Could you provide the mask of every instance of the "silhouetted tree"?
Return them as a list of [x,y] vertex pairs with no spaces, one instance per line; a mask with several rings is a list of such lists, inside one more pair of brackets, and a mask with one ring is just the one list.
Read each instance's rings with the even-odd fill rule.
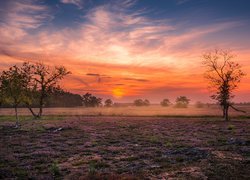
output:
[[200,102],[202,101],[198,101],[195,103],[195,107],[198,108],[203,108],[204,107],[204,103]]
[[82,96],[83,104],[85,107],[97,107],[102,105],[102,99],[100,98],[98,98],[89,93],[86,93],[86,94]]
[[163,99],[160,104],[162,104],[160,105],[166,107],[170,105],[171,103],[169,99]]
[[150,105],[150,101],[147,99],[145,99],[144,102],[144,106],[149,106]]
[[188,105],[190,101],[190,99],[189,99],[185,96],[181,96],[176,98],[176,103],[175,107],[180,108],[187,108]]
[[134,105],[137,106],[149,106],[150,104],[149,100],[145,99],[145,100],[140,99],[136,99],[134,102]]
[[143,106],[144,105],[144,101],[141,99],[137,99],[134,101],[134,105],[137,106]]
[[[70,74],[70,72],[63,66],[57,66],[53,67],[53,68],[42,63],[38,63],[32,64],[26,62],[26,63],[23,64],[22,69],[29,77],[30,79],[29,87],[28,85],[27,92],[30,96],[29,101],[26,102],[27,105],[32,114],[35,118],[39,118],[41,117],[43,113],[43,109],[46,97],[48,97],[48,94],[54,90],[52,89],[59,88],[58,85],[59,81],[63,79],[66,75]],[[35,99],[38,98],[38,102],[39,112],[35,114],[31,106],[32,99]]]
[[107,99],[105,102],[105,106],[108,107],[114,106],[113,105],[113,101],[111,99]]
[[68,92],[63,91],[65,90],[60,89],[54,89],[48,96],[45,101],[45,107],[73,107],[82,106],[82,98],[79,94],[75,94]]
[[28,80],[27,76],[19,67],[15,66],[11,67],[10,66],[9,70],[1,72],[0,79],[0,92],[1,102],[6,102],[10,104],[14,107],[15,111],[16,121],[16,127],[19,127],[19,120],[18,113],[17,109],[20,104],[27,98],[25,93],[25,89],[28,84]]
[[210,97],[213,99],[217,101],[222,108],[223,112],[223,116],[226,121],[230,120],[229,119],[228,113],[229,107],[230,107],[237,111],[245,112],[234,107],[233,105],[232,98],[234,97],[233,92],[238,86],[242,78],[245,74],[241,71],[241,66],[237,63],[232,60],[236,57],[230,51],[224,50],[216,50],[204,54],[203,57],[203,63],[207,68],[207,70],[205,74],[205,78],[209,81],[210,85],[209,88],[215,93]]

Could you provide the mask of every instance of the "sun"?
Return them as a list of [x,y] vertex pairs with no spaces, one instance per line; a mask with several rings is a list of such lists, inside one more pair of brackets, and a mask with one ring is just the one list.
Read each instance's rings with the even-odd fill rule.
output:
[[119,87],[117,87],[113,89],[112,92],[112,93],[115,98],[119,98],[118,99],[123,97],[125,93],[123,89]]

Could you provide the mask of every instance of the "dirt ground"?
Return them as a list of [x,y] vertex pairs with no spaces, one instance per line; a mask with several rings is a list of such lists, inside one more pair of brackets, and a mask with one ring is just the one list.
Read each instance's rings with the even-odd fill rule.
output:
[[229,122],[225,122],[219,119],[213,118],[179,118],[147,117],[85,117],[81,116],[59,117],[48,117],[43,120],[32,120],[27,117],[23,118],[20,129],[13,128],[14,121],[9,117],[0,117],[0,179],[25,179],[29,178],[38,179],[250,179],[250,119],[233,119]]

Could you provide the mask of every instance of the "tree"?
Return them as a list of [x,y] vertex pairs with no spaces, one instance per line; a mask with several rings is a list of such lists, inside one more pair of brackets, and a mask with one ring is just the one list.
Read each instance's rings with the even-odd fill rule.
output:
[[[45,101],[46,97],[48,97],[49,93],[53,91],[54,88],[60,89],[59,85],[58,84],[60,80],[61,80],[67,75],[71,73],[63,66],[57,66],[53,67],[53,68],[42,63],[38,63],[32,64],[25,62],[22,67],[22,71],[26,73],[28,75],[29,79],[29,84],[26,91],[29,96],[28,102],[27,100],[26,102],[26,106],[27,105],[30,111],[35,118],[39,118],[42,116],[43,112],[43,108]],[[36,115],[31,106],[34,99],[38,99],[38,103],[39,111]]]
[[149,106],[150,105],[150,101],[146,99],[144,100],[140,99],[136,99],[134,102],[134,105],[137,106]]
[[134,105],[137,106],[143,106],[144,104],[143,100],[141,99],[137,99],[134,101]]
[[145,99],[144,102],[144,106],[149,106],[150,105],[150,101],[147,99]]
[[205,73],[205,77],[209,82],[209,89],[213,90],[213,95],[211,95],[211,98],[217,101],[220,106],[222,107],[223,115],[224,118],[227,122],[229,119],[228,113],[229,107],[237,111],[245,112],[234,107],[233,104],[232,100],[234,97],[233,91],[237,88],[242,78],[245,74],[242,72],[241,67],[238,63],[234,62],[233,60],[236,56],[231,53],[230,51],[226,50],[216,50],[203,54],[203,63],[207,69]]
[[188,105],[190,101],[190,99],[189,99],[185,96],[181,96],[176,98],[176,103],[175,107],[180,108],[187,108]]
[[162,104],[160,105],[166,107],[169,106],[171,104],[169,99],[163,99],[160,104]]
[[105,106],[108,107],[114,106],[113,105],[113,101],[111,99],[107,99],[105,102]]
[[1,103],[6,102],[12,105],[15,110],[16,122],[16,127],[19,127],[19,121],[18,110],[17,110],[19,105],[27,98],[25,93],[25,89],[28,83],[28,78],[27,76],[20,68],[16,66],[11,66],[8,71],[3,71],[0,76],[0,91]]
[[206,105],[200,101],[198,101],[195,103],[195,107],[198,108],[202,108]]
[[85,107],[97,107],[101,105],[102,105],[102,99],[100,98],[98,98],[89,93],[86,93],[86,94],[82,96],[83,104]]
[[82,98],[79,94],[75,94],[68,92],[65,91],[61,89],[55,89],[54,91],[49,94],[45,101],[45,107],[73,107],[82,106]]

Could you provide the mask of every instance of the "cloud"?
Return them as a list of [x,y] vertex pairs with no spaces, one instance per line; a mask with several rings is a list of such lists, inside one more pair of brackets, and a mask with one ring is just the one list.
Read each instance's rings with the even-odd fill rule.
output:
[[60,0],[61,3],[68,4],[72,4],[76,6],[80,9],[84,8],[83,7],[83,1],[81,0]]
[[101,74],[88,73],[85,75],[90,76],[95,76],[99,77],[100,75]]
[[0,9],[0,14],[1,18],[0,29],[1,38],[0,41],[0,49],[7,51],[9,47],[9,49],[20,49],[17,51],[21,51],[22,44],[25,43],[25,39],[34,38],[30,34],[31,31],[36,29],[43,25],[52,19],[54,17],[50,13],[50,9],[45,5],[38,3],[38,1],[24,0],[22,2],[15,0],[7,1]]
[[133,81],[144,82],[148,82],[150,80],[145,79],[141,79],[133,78],[122,78],[125,80]]

